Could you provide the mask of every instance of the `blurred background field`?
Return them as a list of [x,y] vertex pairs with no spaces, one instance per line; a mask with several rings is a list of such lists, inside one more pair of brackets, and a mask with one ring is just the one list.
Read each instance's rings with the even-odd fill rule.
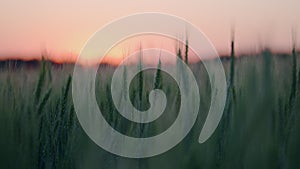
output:
[[[227,102],[221,122],[215,132],[209,140],[202,144],[198,144],[198,138],[210,105],[210,84],[205,68],[201,62],[188,64],[198,82],[201,100],[198,118],[191,132],[182,142],[168,152],[151,158],[137,159],[124,158],[109,153],[99,147],[89,139],[79,124],[74,110],[71,92],[71,83],[74,64],[55,64],[48,61],[1,61],[0,66],[0,168],[14,169],[51,168],[63,169],[88,168],[92,169],[101,168],[126,168],[130,169],[137,168],[191,169],[234,168],[267,168],[292,169],[299,168],[300,132],[300,74],[296,52],[288,54],[274,54],[267,50],[254,56],[222,57],[222,62],[224,66],[229,85]],[[99,106],[110,125],[126,135],[136,136],[154,135],[169,127],[175,119],[180,99],[177,86],[173,79],[163,72],[157,72],[157,70],[150,70],[138,75],[131,83],[129,94],[133,104],[140,109],[147,109],[147,98],[149,91],[155,87],[164,90],[168,99],[168,111],[155,122],[148,125],[139,125],[127,121],[116,111],[109,92],[110,79],[116,67],[109,65],[100,65],[96,82],[97,86],[96,94]],[[141,93],[142,99],[138,99]]]

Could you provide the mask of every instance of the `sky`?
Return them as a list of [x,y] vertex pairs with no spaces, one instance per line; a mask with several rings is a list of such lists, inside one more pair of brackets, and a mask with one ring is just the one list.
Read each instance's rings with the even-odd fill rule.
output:
[[63,61],[77,56],[87,40],[98,29],[111,21],[124,16],[140,12],[160,12],[167,13],[181,17],[195,25],[206,34],[221,55],[225,55],[229,53],[230,30],[234,26],[235,32],[236,49],[238,53],[251,53],[256,52],[262,48],[268,47],[275,51],[280,52],[290,51],[292,45],[291,36],[291,30],[293,29],[297,32],[296,39],[300,39],[300,0],[183,0],[118,0],[120,1],[112,0],[109,1],[97,0],[28,0],[24,1],[20,0],[0,0],[0,59],[16,57],[20,57],[24,59],[30,59],[33,57],[40,57],[41,53],[45,52],[58,60]]

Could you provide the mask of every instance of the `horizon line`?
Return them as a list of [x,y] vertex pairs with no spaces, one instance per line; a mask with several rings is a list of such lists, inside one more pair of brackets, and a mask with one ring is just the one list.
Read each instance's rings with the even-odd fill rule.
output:
[[[39,62],[43,60],[48,61],[55,64],[76,64],[78,61],[78,55],[68,56],[68,58],[73,57],[73,60],[71,60],[60,58],[55,58],[48,55],[41,54],[40,56],[27,56],[29,55],[17,56],[13,55],[9,56],[0,56],[0,62],[11,61],[19,61],[28,62],[35,61]],[[261,54],[265,51],[268,51],[276,55],[290,55],[292,54],[286,51],[276,52],[275,52],[268,48],[265,49],[258,52],[255,52],[241,53],[237,55],[235,55],[236,58],[243,57],[249,57]],[[95,61],[95,64],[91,64],[93,65],[97,65],[106,64],[110,65],[115,66],[119,65],[122,61],[108,61],[108,59],[103,59],[100,64],[100,61]],[[225,54],[227,55],[222,54],[224,55],[219,55],[219,56],[221,59],[230,57],[230,54]],[[196,63],[202,60],[199,59],[195,61],[190,61],[190,63]],[[296,53],[300,53],[300,50],[296,50]],[[84,65],[86,64],[81,63],[77,63],[79,64]],[[112,56],[104,56],[107,57],[114,57]],[[216,58],[211,58],[208,60],[212,59],[212,60]]]

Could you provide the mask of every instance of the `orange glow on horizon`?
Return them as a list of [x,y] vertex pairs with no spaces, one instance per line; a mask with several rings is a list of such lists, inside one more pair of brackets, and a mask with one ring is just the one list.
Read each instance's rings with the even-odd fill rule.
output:
[[[161,49],[166,50],[172,53],[176,57],[176,48],[180,47],[184,56],[185,47],[183,43],[178,43],[178,41],[168,37],[151,34],[141,35],[132,37],[120,42],[111,48],[111,50],[107,52],[106,56],[103,57],[101,61],[102,64],[118,65],[127,57],[134,53],[144,49],[153,48]],[[16,59],[21,60],[27,61],[32,60],[41,60],[42,56],[46,59],[58,64],[71,63],[75,63],[79,60],[79,64],[88,65],[93,65],[100,64],[100,57],[96,60],[89,60],[83,61],[86,59],[82,58],[78,59],[79,54],[73,53],[69,53],[57,54],[54,52],[40,52],[45,54],[37,55],[10,55],[5,57],[0,57],[0,60]],[[189,61],[190,63],[199,61],[199,59],[193,51],[189,48]],[[158,61],[154,61],[149,58],[143,58],[144,63],[152,63],[156,64]],[[246,52],[240,54],[249,54],[258,53],[255,51],[251,53]],[[225,52],[220,54],[220,56],[228,56],[228,52],[227,55]],[[171,59],[166,63],[171,63],[173,58],[169,58]],[[80,49],[75,50],[80,52]],[[273,51],[276,52],[281,52],[279,51]]]

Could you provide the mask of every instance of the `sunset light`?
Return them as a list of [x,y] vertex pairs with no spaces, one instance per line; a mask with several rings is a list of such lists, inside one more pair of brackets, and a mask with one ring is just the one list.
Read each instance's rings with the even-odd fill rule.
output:
[[300,0],[106,0],[0,0],[0,169],[300,169]]

